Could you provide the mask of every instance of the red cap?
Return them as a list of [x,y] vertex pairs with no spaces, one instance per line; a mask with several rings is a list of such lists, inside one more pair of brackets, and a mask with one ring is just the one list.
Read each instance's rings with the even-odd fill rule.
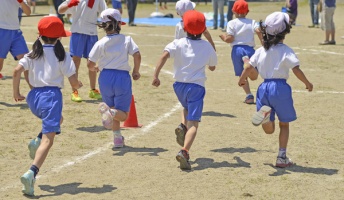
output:
[[206,27],[206,20],[204,14],[195,10],[190,10],[186,12],[185,12],[183,16],[184,30],[189,33],[193,35],[196,35],[201,34],[205,31]]
[[72,36],[70,31],[66,31],[62,22],[58,17],[54,16],[47,16],[45,17],[44,17],[39,21],[38,26],[39,33],[41,36],[45,36],[51,38],[55,38]]
[[248,3],[244,0],[239,0],[235,1],[235,2],[233,6],[232,11],[238,14],[245,14],[249,12],[248,5]]

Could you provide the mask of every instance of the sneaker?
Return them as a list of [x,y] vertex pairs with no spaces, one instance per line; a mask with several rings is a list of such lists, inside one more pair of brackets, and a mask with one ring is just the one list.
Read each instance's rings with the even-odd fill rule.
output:
[[176,158],[177,160],[180,164],[180,169],[187,170],[191,170],[191,166],[189,162],[190,156],[189,158],[189,153],[185,150],[180,150],[177,155]]
[[75,102],[82,102],[82,100],[80,96],[79,98],[78,91],[77,90],[75,91],[71,94],[71,100]]
[[290,158],[286,157],[285,158],[277,157],[276,163],[276,167],[283,168],[288,167],[294,165],[294,164]]
[[25,174],[21,176],[21,182],[23,185],[23,187],[22,192],[27,195],[32,196],[34,196],[34,182],[35,184],[34,172],[32,170],[28,170]]
[[38,148],[39,147],[41,142],[41,138],[36,137],[36,138],[31,140],[28,145],[29,153],[31,159],[33,160],[35,157],[36,152]]
[[179,145],[183,147],[184,145],[185,135],[187,131],[187,129],[185,125],[181,123],[175,130],[176,137],[176,141]]
[[101,100],[102,98],[101,94],[100,94],[99,90],[95,89],[94,90],[90,90],[89,95],[89,97],[97,100]]
[[271,108],[268,106],[262,106],[259,111],[256,112],[252,117],[252,121],[253,125],[258,126],[261,124],[263,124],[269,121],[270,121]]
[[252,94],[248,94],[245,99],[244,102],[244,103],[249,104],[254,104],[254,96]]
[[5,78],[0,72],[0,80],[4,80]]
[[108,107],[106,103],[103,102],[98,105],[98,109],[101,115],[102,119],[102,123],[104,127],[108,129],[112,129],[114,115],[115,115],[114,111]]
[[121,135],[116,137],[115,135],[114,142],[114,148],[120,148],[124,146],[124,137]]

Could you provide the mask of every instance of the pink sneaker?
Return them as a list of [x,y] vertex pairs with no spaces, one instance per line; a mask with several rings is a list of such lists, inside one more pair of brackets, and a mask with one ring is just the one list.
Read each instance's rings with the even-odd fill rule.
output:
[[102,123],[104,127],[108,129],[112,129],[113,121],[113,120],[115,113],[113,112],[114,110],[109,108],[104,102],[103,102],[99,104],[98,109],[101,114],[102,119]]
[[115,135],[114,142],[114,147],[116,148],[120,148],[124,146],[124,137],[122,136],[116,137]]

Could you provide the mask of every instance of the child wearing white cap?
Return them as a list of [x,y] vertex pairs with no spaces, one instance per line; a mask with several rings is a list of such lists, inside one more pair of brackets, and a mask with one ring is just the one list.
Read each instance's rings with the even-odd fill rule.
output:
[[[191,0],[180,0],[176,2],[176,6],[175,6],[177,14],[182,18],[183,18],[184,13],[190,10],[194,10],[194,9],[196,5],[195,3],[190,1]],[[183,20],[182,20],[176,24],[175,35],[175,39],[179,39],[182,38],[187,37],[187,34],[184,29]],[[208,41],[213,47],[216,52],[216,50],[215,45],[210,34],[208,30],[206,29],[203,33],[203,34]]]
[[[97,28],[97,23],[98,13],[100,13],[107,8],[105,0],[65,0],[58,8],[58,12],[61,14],[71,14],[73,17],[73,22],[71,28],[72,35],[70,39],[70,52],[73,58],[76,68],[77,75],[81,62],[81,58],[85,58],[88,59],[90,51],[95,43],[98,41]],[[97,72],[89,71],[89,75],[90,87],[89,96],[90,98],[100,100],[102,97],[98,90],[96,88],[96,84]],[[72,88],[71,100],[75,102],[81,102],[82,100],[76,88]]]
[[[131,69],[128,62],[128,55],[133,56],[134,62],[134,67],[132,73],[132,78],[137,81],[140,77],[139,68],[140,70],[141,57],[138,46],[131,37],[120,34],[121,26],[127,24],[123,22],[122,23],[120,11],[112,8],[104,10],[101,14],[101,19],[102,23],[98,26],[106,31],[106,36],[99,40],[93,47],[89,55],[88,67],[90,71],[100,71],[98,81],[104,104],[103,102],[99,106],[99,112],[101,113],[103,125],[108,129],[112,129],[114,136],[114,147],[119,148],[124,146],[124,138],[121,134],[120,127],[120,122],[127,119],[129,112],[132,95],[132,82],[129,72]],[[98,63],[98,68],[95,64]]]
[[292,92],[291,88],[287,82],[290,68],[297,78],[304,83],[309,92],[313,90],[313,85],[308,80],[302,71],[299,66],[299,61],[293,50],[283,43],[286,34],[290,33],[289,15],[281,12],[275,12],[266,17],[264,26],[262,20],[260,23],[260,28],[263,34],[264,46],[256,50],[254,54],[250,59],[249,63],[245,63],[245,68],[238,82],[239,86],[246,85],[248,76],[252,80],[256,80],[259,74],[265,81],[258,86],[256,105],[257,111],[252,118],[252,123],[256,126],[261,125],[266,134],[272,134],[275,130],[275,113],[278,117],[280,130],[279,141],[279,151],[276,162],[276,167],[285,168],[294,164],[286,155],[286,151],[289,135],[289,123],[296,120],[296,113],[293,105]]
[[203,106],[203,102],[205,95],[205,79],[206,81],[205,69],[207,64],[210,70],[214,72],[217,61],[217,56],[215,51],[207,41],[201,39],[201,35],[206,29],[205,22],[205,18],[203,14],[194,10],[188,10],[183,16],[184,28],[187,33],[187,37],[176,39],[165,47],[164,51],[156,67],[153,80],[151,85],[158,87],[160,84],[159,73],[166,62],[168,58],[174,58],[174,77],[176,81],[173,85],[176,96],[184,108],[182,112],[182,124],[186,125],[185,130],[180,132],[176,131],[177,142],[182,148],[176,156],[177,161],[180,162],[180,168],[184,170],[191,170],[189,152],[197,133],[198,125],[201,120]]
[[1,1],[0,12],[0,46],[1,44],[0,51],[0,80],[4,78],[4,77],[1,73],[4,63],[5,58],[10,51],[15,60],[21,59],[25,54],[29,52],[24,38],[21,30],[20,29],[20,23],[18,19],[18,13],[19,9],[22,9],[22,12],[29,16],[31,14],[31,10],[26,0],[8,0],[4,1]]
[[[61,90],[64,86],[64,77],[68,77],[71,86],[77,89],[82,87],[82,83],[78,81],[75,66],[69,54],[65,52],[59,37],[66,37],[71,35],[70,31],[65,31],[62,21],[58,18],[54,16],[48,16],[43,18],[38,22],[39,37],[33,45],[32,51],[24,56],[19,62],[18,66],[15,68],[13,76],[13,96],[15,101],[21,101],[26,98],[20,94],[19,86],[20,84],[21,73],[28,70],[28,79],[32,88],[28,94],[26,100],[30,109],[34,115],[42,120],[42,131],[39,137],[34,142],[29,144],[30,155],[33,160],[31,167],[25,174],[21,176],[21,181],[24,186],[22,192],[27,195],[34,196],[34,188],[35,178],[39,170],[43,164],[54,141],[55,136],[61,132],[60,127],[63,120],[62,113],[63,102]],[[41,39],[44,43],[42,46]]]

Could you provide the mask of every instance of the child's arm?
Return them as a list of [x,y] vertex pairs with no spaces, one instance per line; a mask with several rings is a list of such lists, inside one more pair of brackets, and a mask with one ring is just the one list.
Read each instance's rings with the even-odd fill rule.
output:
[[139,68],[140,70],[141,59],[141,55],[139,51],[133,54],[134,62],[134,66],[132,74],[132,76],[134,80],[138,80],[140,77]]
[[20,94],[20,88],[19,90],[20,83],[21,73],[25,71],[24,67],[22,65],[18,65],[14,70],[13,77],[13,97],[16,102],[19,101],[21,101],[25,99],[25,97]]
[[59,14],[63,14],[70,8],[78,5],[80,1],[81,0],[69,0],[71,1],[67,4],[63,3],[59,6],[58,11]]
[[246,84],[248,76],[251,80],[256,80],[258,77],[258,72],[253,66],[248,63],[245,63],[244,67],[245,67],[239,79],[238,84],[240,86],[242,86]]
[[216,50],[215,45],[210,34],[208,30],[206,29],[203,33],[203,34],[208,41],[213,47],[216,52]]
[[292,70],[296,77],[305,84],[306,88],[307,89],[309,90],[307,91],[312,91],[313,89],[313,84],[310,82],[308,80],[302,71],[299,67],[300,66],[297,66],[292,69]]
[[152,84],[152,85],[158,87],[160,85],[160,81],[158,77],[160,72],[162,68],[166,62],[170,55],[168,51],[164,51],[161,57],[156,66],[156,68],[154,74],[154,78]]
[[97,67],[95,62],[88,60],[87,65],[87,66],[89,70],[95,72],[93,71],[98,72],[99,70],[99,68]]
[[18,0],[18,2],[19,2],[24,13],[28,16],[31,14],[31,9],[29,5],[27,4],[22,0]]
[[77,76],[78,75],[74,74],[68,78],[69,81],[71,86],[73,87],[71,88],[77,89],[81,88],[83,85],[81,81],[78,81]]
[[234,40],[235,39],[233,35],[224,34],[219,36],[224,42],[228,43],[232,43]]
[[264,45],[263,36],[261,32],[261,29],[260,28],[256,28],[255,31],[255,32],[257,35],[260,41],[261,45]]

